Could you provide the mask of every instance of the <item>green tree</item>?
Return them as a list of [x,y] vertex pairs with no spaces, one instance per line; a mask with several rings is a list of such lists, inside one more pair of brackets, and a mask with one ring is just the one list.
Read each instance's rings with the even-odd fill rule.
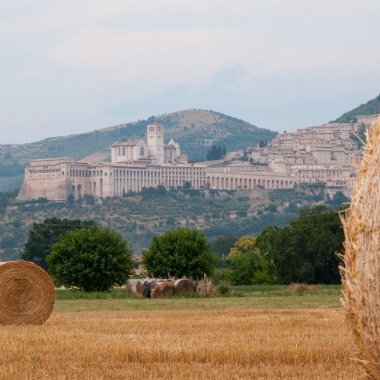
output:
[[255,250],[255,246],[256,238],[253,236],[243,236],[235,242],[231,249],[230,248],[229,255],[227,256],[232,257],[237,256],[244,253]]
[[347,203],[349,202],[349,198],[345,196],[345,194],[341,191],[337,191],[333,196],[330,202],[328,203],[334,206],[338,206],[342,204]]
[[271,284],[276,283],[275,267],[273,262],[268,257],[263,255],[256,249],[247,251],[236,256],[230,257],[230,268],[228,277],[231,282],[236,285],[266,284]]
[[84,200],[86,204],[90,205],[94,205],[95,203],[95,199],[93,195],[91,194],[84,194],[83,196],[83,200]]
[[230,269],[229,274],[229,278],[232,283],[238,285],[262,284],[264,283],[276,283],[275,269],[274,265],[268,255],[262,254],[256,246],[256,239],[252,236],[244,236],[238,240],[231,249],[229,255]]
[[4,212],[6,209],[8,205],[8,198],[5,193],[0,193],[0,212]]
[[209,245],[204,234],[199,232],[195,229],[179,228],[175,230],[167,231],[161,235],[153,238],[149,248],[143,255],[143,260],[146,268],[149,274],[155,277],[165,277],[169,275],[177,277],[190,276],[194,278],[198,278],[202,277],[204,273],[210,274],[214,270],[216,258],[211,252]]
[[209,150],[207,153],[207,160],[216,160],[221,159],[225,157],[227,151],[225,145],[221,146],[213,145]]
[[[211,244],[211,252],[217,256],[216,267],[219,268],[224,268],[224,269],[229,267],[230,263],[227,257],[232,247],[236,242],[239,238],[228,236],[224,237],[219,237],[214,240]],[[222,278],[214,272],[214,278],[218,277]]]
[[70,287],[76,287],[85,291],[108,291],[112,286],[125,284],[134,267],[132,259],[132,251],[127,242],[123,240],[122,236],[118,233],[109,229],[101,229],[97,226],[85,229],[71,231],[60,237],[59,241],[53,245],[51,253],[46,258],[50,272],[57,283]]
[[66,204],[68,208],[73,208],[75,200],[74,196],[71,192],[67,197]]
[[26,244],[21,256],[23,260],[31,261],[39,265],[46,270],[48,270],[47,264],[45,259],[50,252],[53,244],[58,241],[61,235],[71,230],[90,227],[95,225],[95,222],[91,221],[87,221],[53,218],[46,218],[43,222],[33,223],[32,229],[30,230]]
[[236,242],[238,238],[230,236],[227,236],[223,237],[219,237],[214,240],[211,244],[211,251],[221,258],[226,258],[228,255],[232,247]]
[[341,260],[337,257],[337,253],[342,252],[344,236],[338,213],[336,210],[330,210],[323,206],[318,206],[311,209],[301,211],[299,217],[291,222],[288,226],[282,228],[270,227],[266,228],[257,238],[256,245],[261,252],[269,256],[275,264],[276,272],[280,282],[285,283],[297,282],[316,283],[340,283],[340,278],[338,268]]

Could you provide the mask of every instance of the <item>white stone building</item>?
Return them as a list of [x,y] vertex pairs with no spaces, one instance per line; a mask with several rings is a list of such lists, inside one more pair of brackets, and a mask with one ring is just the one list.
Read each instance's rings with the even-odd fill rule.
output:
[[[96,197],[120,196],[131,191],[138,192],[145,188],[163,186],[167,188],[182,188],[186,182],[190,182],[192,187],[198,189],[205,187],[223,190],[253,190],[290,189],[301,183],[325,183],[331,192],[341,189],[347,194],[351,192],[356,163],[361,159],[362,153],[350,135],[358,130],[358,123],[331,123],[326,125],[300,129],[293,133],[285,133],[277,136],[263,148],[254,148],[251,154],[253,164],[240,163],[219,167],[207,166],[207,163],[189,164],[186,154],[181,153],[179,144],[172,139],[165,145],[163,125],[157,124],[147,125],[147,141],[142,140],[121,142],[115,142],[111,148],[111,162],[101,162],[97,164],[76,161],[68,157],[32,161],[25,171],[25,179],[17,199],[24,200],[43,198],[54,200],[65,200],[70,193],[77,198],[86,194],[91,194]],[[358,118],[361,123],[370,122],[368,117]],[[242,151],[230,152],[229,159],[235,154],[240,156]]]
[[144,188],[163,186],[167,188],[176,188],[183,187],[186,182],[190,183],[193,188],[202,188],[206,183],[206,164],[189,164],[186,155],[181,153],[179,144],[171,139],[168,144],[164,144],[164,135],[163,126],[159,124],[152,124],[147,126],[147,142],[141,140],[114,143],[111,148],[111,162],[104,162],[93,164],[77,161],[69,157],[33,160],[25,170],[25,178],[18,196],[18,200],[28,200],[42,198],[46,198],[50,200],[66,200],[71,193],[76,199],[88,193],[96,197],[120,196],[131,191],[140,191]]

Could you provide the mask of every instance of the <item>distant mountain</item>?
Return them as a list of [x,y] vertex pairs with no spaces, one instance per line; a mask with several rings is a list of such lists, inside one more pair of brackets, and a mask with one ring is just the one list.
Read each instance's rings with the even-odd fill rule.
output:
[[342,122],[340,123],[355,121],[356,117],[360,115],[369,115],[380,114],[380,95],[377,96],[377,97],[369,101],[368,102],[357,107],[352,110],[345,113],[333,122]]
[[122,141],[145,138],[147,124],[156,122],[163,123],[165,130],[165,140],[172,138],[180,143],[182,151],[188,154],[190,159],[204,160],[208,150],[212,144],[225,145],[228,151],[234,150],[256,145],[261,140],[270,140],[278,133],[265,129],[259,128],[244,121],[218,112],[196,109],[191,109],[158,116],[153,116],[145,120],[119,125],[81,134],[49,138],[33,143],[9,145],[0,145],[0,191],[6,190],[10,183],[21,184],[24,167],[33,159],[69,156],[79,159],[103,160],[109,158],[111,145],[116,141]]

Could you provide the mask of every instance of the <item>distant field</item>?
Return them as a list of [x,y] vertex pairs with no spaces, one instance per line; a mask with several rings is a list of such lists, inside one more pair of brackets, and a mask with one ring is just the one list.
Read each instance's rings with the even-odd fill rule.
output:
[[78,292],[58,291],[55,311],[44,326],[8,326],[0,328],[0,379],[220,379],[358,379],[364,374],[351,358],[353,353],[352,340],[345,327],[342,309],[339,305],[339,287],[324,287],[316,288],[301,295],[295,294],[288,286],[235,288],[237,295],[231,297],[166,299],[156,300],[129,298],[117,289],[107,295],[95,293],[84,295]]
[[288,285],[269,285],[267,286],[244,286],[232,287],[229,295],[221,297],[202,298],[198,297],[184,298],[152,299],[139,299],[126,294],[123,289],[116,289],[108,293],[93,293],[75,292],[67,290],[58,290],[55,311],[60,312],[98,311],[117,310],[121,311],[142,310],[213,310],[246,308],[251,309],[275,309],[314,308],[340,308],[340,287],[323,285],[312,288],[304,293],[300,294],[292,290]]

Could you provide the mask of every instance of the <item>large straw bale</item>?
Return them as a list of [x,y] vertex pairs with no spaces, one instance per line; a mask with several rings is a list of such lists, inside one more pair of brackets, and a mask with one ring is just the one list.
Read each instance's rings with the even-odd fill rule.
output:
[[42,324],[48,319],[52,312],[55,301],[55,293],[53,281],[49,275],[40,267],[33,263],[25,261],[12,261],[0,263],[0,324],[4,325],[17,324],[15,325],[26,324]]
[[147,279],[131,279],[127,281],[126,288],[126,292],[138,296],[143,296],[144,285],[143,285]]
[[137,289],[137,285],[138,281],[139,280],[131,279],[127,281],[126,288],[126,292],[130,294],[136,294]]
[[151,298],[162,298],[169,297],[173,296],[175,291],[174,287],[173,282],[172,280],[158,280],[155,287],[151,290]]
[[148,279],[143,282],[143,296],[147,298],[149,298],[151,297],[151,293],[152,291],[157,285],[156,279]]
[[351,205],[348,211],[341,215],[345,234],[345,252],[343,257],[344,265],[341,269],[343,292],[343,298],[347,319],[352,328],[357,345],[357,358],[364,367],[370,379],[380,379],[380,176],[380,118],[367,132],[367,140],[364,150],[364,157],[359,167],[353,188]]
[[143,284],[145,280],[139,280],[138,282],[137,280],[136,289],[136,294],[140,296],[144,295],[143,294]]
[[193,281],[189,280],[191,279],[182,278],[174,281],[173,286],[174,284],[175,294],[178,295],[182,295],[192,293],[195,291]]

